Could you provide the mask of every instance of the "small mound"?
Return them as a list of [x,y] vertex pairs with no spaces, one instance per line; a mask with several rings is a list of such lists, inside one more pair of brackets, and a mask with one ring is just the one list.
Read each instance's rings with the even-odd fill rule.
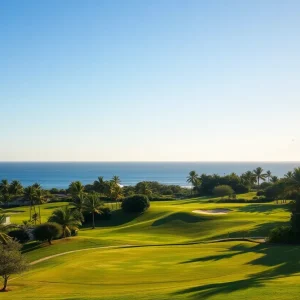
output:
[[193,213],[204,214],[213,215],[217,214],[219,215],[223,214],[227,214],[232,210],[228,209],[214,209],[210,210],[196,210],[192,211]]

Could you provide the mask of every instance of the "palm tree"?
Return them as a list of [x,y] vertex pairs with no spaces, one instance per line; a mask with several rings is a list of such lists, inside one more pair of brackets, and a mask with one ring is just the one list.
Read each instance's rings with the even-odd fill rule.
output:
[[273,183],[275,183],[279,181],[279,178],[276,176],[271,176],[270,182]]
[[8,225],[3,224],[5,223],[6,217],[4,214],[0,214],[0,243],[5,244],[7,243],[10,238],[7,234],[8,233],[6,233],[10,226]]
[[292,213],[291,218],[291,222],[293,230],[293,231],[298,233],[299,235],[300,229],[300,196],[299,198],[300,190],[300,168],[298,167],[299,168],[295,168],[290,179],[286,179],[288,187],[289,192],[296,192],[298,196],[297,196]]
[[115,175],[116,176],[113,176],[111,181],[115,184],[118,185],[120,185],[121,181],[119,177]]
[[270,170],[269,169],[266,173],[266,177],[268,180],[269,183],[272,176],[272,174]]
[[255,176],[257,181],[258,187],[259,189],[260,184],[260,180],[265,180],[265,179],[267,175],[262,172],[264,171],[261,167],[257,167],[253,172]]
[[199,183],[199,179],[200,180],[198,175],[196,171],[190,171],[189,174],[189,176],[187,176],[187,182],[191,184],[193,188],[192,189],[191,191],[193,192]]
[[23,187],[19,181],[15,180],[13,180],[10,185],[9,188],[9,192],[14,196],[18,196],[22,194],[23,192]]
[[95,190],[96,191],[102,194],[104,194],[106,190],[107,184],[104,180],[105,179],[101,176],[102,177],[98,177],[98,180],[94,181],[93,185]]
[[30,213],[30,221],[32,221],[32,208],[34,208],[34,214],[36,214],[35,208],[35,204],[36,188],[35,190],[34,186],[29,186],[25,188],[24,193],[24,197],[29,201],[30,205],[29,211]]
[[38,183],[34,183],[32,186],[37,190],[41,189],[41,185]]
[[69,186],[69,190],[72,196],[73,200],[73,201],[77,199],[78,198],[80,194],[84,192],[84,187],[80,181],[74,181],[76,182],[71,182],[71,184]]
[[99,214],[103,205],[98,196],[96,193],[92,193],[91,195],[90,193],[86,200],[85,205],[85,209],[87,212],[92,214],[92,225],[93,225],[92,229],[96,228],[95,227],[95,213]]
[[2,201],[3,202],[4,202],[7,206],[11,198],[10,189],[10,185],[8,181],[9,180],[3,179],[0,183],[0,190]]
[[35,192],[35,196],[34,194],[35,199],[34,199],[35,201],[38,205],[39,212],[38,216],[40,224],[41,224],[41,214],[40,205],[46,202],[45,193],[42,189],[36,189]]
[[248,172],[243,173],[241,176],[242,183],[246,185],[249,189],[251,189],[256,180],[255,175],[250,171],[246,171]]
[[145,196],[150,196],[152,193],[152,191],[150,186],[148,182],[143,181],[138,184],[138,191],[136,191],[140,194],[147,195]]
[[116,203],[116,207],[118,206],[119,200],[120,199],[123,197],[123,191],[121,186],[117,184],[114,184],[113,188],[112,189],[112,195],[111,193],[112,198]]
[[293,172],[291,171],[289,171],[283,176],[287,179],[291,179],[293,176]]
[[63,230],[63,236],[64,238],[68,236],[70,236],[71,232],[72,229],[76,230],[81,224],[80,217],[77,211],[72,209],[67,206],[60,208],[53,211],[52,215],[49,217],[48,221],[57,223],[61,225]]
[[10,185],[7,179],[3,179],[2,181],[1,179],[0,186],[0,190],[1,194],[8,194],[9,192]]
[[300,167],[296,168],[295,168],[290,178],[287,178],[287,183],[290,191],[297,192],[299,192],[300,194]]
[[82,212],[84,208],[85,198],[85,196],[86,198],[85,193],[81,192],[78,196],[75,201],[72,202],[72,203],[78,211],[79,213],[83,213]]
[[189,174],[189,176],[187,176],[187,182],[190,183],[194,186],[196,185],[199,177],[197,173],[195,172],[197,171],[190,171]]

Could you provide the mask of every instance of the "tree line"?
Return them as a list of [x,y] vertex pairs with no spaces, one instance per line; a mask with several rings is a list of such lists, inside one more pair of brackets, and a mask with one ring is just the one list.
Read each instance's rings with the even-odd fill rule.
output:
[[266,195],[270,195],[272,190],[274,193],[274,187],[282,187],[282,195],[286,189],[287,195],[291,195],[289,188],[283,189],[284,186],[289,186],[290,182],[294,181],[300,169],[300,168],[297,168],[292,171],[286,173],[283,178],[279,178],[273,175],[269,170],[265,172],[261,167],[258,167],[252,171],[247,171],[240,175],[240,176],[234,173],[227,175],[221,176],[217,174],[210,175],[204,174],[198,175],[196,171],[191,171],[187,177],[187,182],[191,184],[192,192],[199,195],[214,195],[214,189],[219,186],[228,186],[232,189],[235,194],[247,193],[251,190],[257,190],[255,191],[263,190],[267,191],[268,187],[269,189]]

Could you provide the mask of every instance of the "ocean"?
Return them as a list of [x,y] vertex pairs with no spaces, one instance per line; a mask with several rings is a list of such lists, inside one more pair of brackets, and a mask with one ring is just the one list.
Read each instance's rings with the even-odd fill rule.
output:
[[222,175],[234,172],[239,175],[248,170],[252,170],[259,166],[265,170],[270,170],[275,175],[281,177],[288,171],[300,166],[300,162],[0,162],[0,179],[19,180],[25,187],[36,182],[40,183],[43,188],[67,188],[70,182],[78,180],[84,184],[93,183],[99,176],[103,176],[105,180],[110,179],[114,174],[120,177],[122,185],[134,185],[138,182],[143,181],[156,181],[166,184],[173,184],[183,186],[187,186],[186,177],[191,170],[195,170],[200,174],[204,173],[209,174],[217,174]]

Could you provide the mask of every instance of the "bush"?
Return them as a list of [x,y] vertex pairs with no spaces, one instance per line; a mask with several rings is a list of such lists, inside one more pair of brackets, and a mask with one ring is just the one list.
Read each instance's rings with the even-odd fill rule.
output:
[[261,190],[257,191],[256,195],[259,196],[264,196],[265,194],[265,192]]
[[27,232],[23,229],[15,229],[17,230],[10,231],[8,234],[10,237],[16,240],[20,243],[23,243],[21,244],[28,242],[30,238]]
[[229,196],[233,194],[234,194],[234,192],[232,188],[230,186],[226,185],[218,185],[220,186],[216,186],[213,190],[213,194],[217,197],[220,197]]
[[35,228],[33,232],[35,239],[39,241],[49,241],[47,242],[51,245],[52,240],[58,238],[62,236],[62,231],[63,233],[62,226],[56,223],[53,223],[49,222],[40,225]]
[[121,206],[123,211],[127,213],[141,213],[145,211],[150,207],[150,203],[148,197],[144,195],[141,195],[137,194],[123,199],[122,204]]
[[272,183],[268,182],[262,182],[259,187],[260,189],[264,190],[273,185]]
[[246,186],[242,184],[237,184],[235,188],[234,189],[237,194],[249,193],[247,192],[249,192],[249,188]]
[[289,244],[297,242],[299,242],[299,237],[297,237],[292,230],[291,226],[278,226],[280,227],[276,227],[273,229],[271,231],[268,238],[268,241],[274,243],[285,243]]

